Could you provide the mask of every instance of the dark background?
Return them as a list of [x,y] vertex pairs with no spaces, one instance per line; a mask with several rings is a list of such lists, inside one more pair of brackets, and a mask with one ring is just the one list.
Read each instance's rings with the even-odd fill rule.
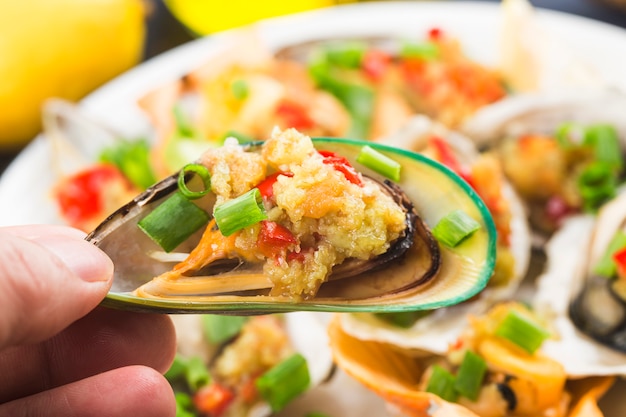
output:
[[[165,51],[192,40],[193,36],[170,14],[161,0],[147,0],[150,5],[150,11],[147,24],[148,36],[144,55],[144,59],[148,59]],[[626,11],[609,5],[602,0],[531,0],[532,4],[537,7],[561,11],[594,19],[626,28]],[[17,154],[17,153],[0,153],[0,175]],[[483,0],[489,2],[498,2],[501,0]],[[468,1],[466,0],[447,0],[451,1]]]

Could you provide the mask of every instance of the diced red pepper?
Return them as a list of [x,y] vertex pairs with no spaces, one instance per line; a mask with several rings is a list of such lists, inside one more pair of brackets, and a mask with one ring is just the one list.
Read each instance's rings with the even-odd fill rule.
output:
[[309,116],[306,108],[298,103],[292,101],[284,100],[277,105],[276,114],[283,119],[286,128],[294,128],[300,130],[310,129],[316,126],[313,119]]
[[199,412],[212,417],[219,417],[225,412],[234,398],[234,393],[227,388],[216,383],[212,383],[204,387],[195,393],[193,400],[196,408]]
[[262,182],[257,185],[256,188],[259,189],[261,196],[265,199],[271,200],[274,194],[273,190],[273,186],[276,182],[279,175],[284,175],[290,177],[294,175],[289,172],[283,172],[279,171],[279,172],[274,173],[265,178]]
[[366,52],[363,58],[362,65],[362,69],[367,76],[374,81],[377,81],[381,79],[388,69],[391,63],[392,57],[387,53],[381,50],[371,49]]
[[277,258],[281,256],[285,256],[288,251],[293,249],[298,243],[298,239],[285,227],[275,222],[267,220],[261,221],[261,228],[257,240],[257,246],[260,252],[265,256],[269,258]]
[[623,248],[614,253],[612,257],[616,265],[617,269],[617,275],[619,279],[626,279],[626,248]]
[[323,162],[328,165],[332,165],[334,169],[344,174],[345,178],[350,182],[357,185],[362,186],[363,184],[360,174],[356,170],[350,163],[346,158],[329,151],[321,150],[317,152],[319,152],[324,158]]
[[107,183],[114,181],[121,181],[126,183],[127,181],[121,172],[113,165],[101,164],[88,168],[88,169],[66,179],[59,186],[56,191],[56,198],[63,216],[72,225],[78,225],[96,216],[100,215],[104,207],[103,192],[106,188]]
[[453,171],[471,185],[472,185],[471,174],[467,168],[462,166],[446,141],[434,135],[430,140],[431,145],[435,148],[438,157],[437,160],[444,165]]
[[441,39],[444,35],[444,34],[443,30],[437,27],[434,27],[429,30],[428,35],[428,39],[432,41],[437,41]]

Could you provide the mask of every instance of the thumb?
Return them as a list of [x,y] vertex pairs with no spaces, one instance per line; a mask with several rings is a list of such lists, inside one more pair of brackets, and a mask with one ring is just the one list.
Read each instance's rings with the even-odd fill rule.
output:
[[42,341],[59,332],[76,320],[82,317],[99,304],[106,294],[112,282],[113,266],[109,258],[95,246],[84,240],[84,234],[74,229],[58,226],[41,226],[0,227],[0,304],[2,311],[0,318],[0,349],[8,346]]

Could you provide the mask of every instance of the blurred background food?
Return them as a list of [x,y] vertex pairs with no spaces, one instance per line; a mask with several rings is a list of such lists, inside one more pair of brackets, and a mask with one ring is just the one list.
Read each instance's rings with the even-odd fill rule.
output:
[[15,1],[5,0],[0,2],[0,77],[3,81],[0,86],[0,150],[5,151],[17,150],[33,138],[39,131],[41,122],[40,107],[47,97],[59,97],[77,101],[98,86],[135,65],[141,60],[145,38],[145,3],[141,0],[102,0],[85,2],[81,0],[41,0]]

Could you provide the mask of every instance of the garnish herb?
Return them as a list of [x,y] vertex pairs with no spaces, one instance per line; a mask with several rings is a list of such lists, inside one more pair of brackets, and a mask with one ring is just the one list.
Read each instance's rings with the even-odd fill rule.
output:
[[424,310],[420,311],[412,311],[392,313],[373,313],[376,317],[388,323],[401,328],[407,328],[412,327],[415,322],[423,317],[428,315],[432,312],[428,310]]
[[410,59],[433,60],[438,58],[440,53],[439,48],[435,43],[430,42],[426,41],[426,42],[417,43],[411,42],[404,43],[400,52],[400,56],[405,59]]
[[525,350],[528,353],[533,354],[549,336],[549,332],[533,321],[529,318],[514,310],[510,310],[495,330],[495,335],[502,337],[506,339]]
[[154,184],[157,180],[150,164],[150,160],[149,156],[150,148],[148,142],[144,140],[131,141],[127,140],[120,140],[113,146],[104,149],[100,155],[99,161],[115,165],[134,186],[143,190]]
[[228,236],[246,227],[257,223],[267,218],[260,191],[256,187],[240,196],[215,207],[214,212],[214,217],[219,229],[224,236]]
[[310,377],[306,360],[301,354],[296,353],[273,367],[262,375],[255,381],[255,385],[260,395],[271,407],[273,411],[279,411],[293,399],[308,389],[310,382]]
[[436,239],[443,244],[452,248],[457,246],[481,228],[480,224],[463,211],[459,209],[449,213],[441,219],[433,229],[433,234]]
[[432,368],[432,373],[427,384],[426,391],[434,394],[447,401],[454,402],[458,399],[458,394],[455,388],[455,384],[456,378],[452,373],[439,365],[434,365]]
[[465,354],[463,360],[457,373],[454,387],[459,394],[473,401],[477,400],[487,368],[487,365],[485,360],[474,352],[468,350]]
[[607,278],[611,278],[615,276],[617,269],[616,263],[613,258],[614,254],[623,249],[626,248],[626,233],[620,230],[615,233],[603,255],[593,269],[594,273]]
[[228,341],[239,333],[245,323],[248,319],[248,317],[242,316],[228,316],[207,314],[202,317],[204,332],[209,341],[214,344],[219,344]]
[[[190,200],[199,198],[207,194],[210,190],[211,184],[210,173],[207,167],[201,164],[187,164],[179,171],[178,182],[178,187],[183,196]],[[198,191],[193,191],[188,188],[186,178],[190,174],[195,174],[199,176],[203,183],[205,189]]]
[[383,154],[370,146],[367,145],[362,147],[358,156],[357,157],[357,161],[367,167],[397,182],[400,180],[401,165],[396,161]]
[[249,93],[249,86],[246,81],[242,79],[238,79],[231,83],[231,91],[234,97],[238,100],[244,100],[248,97]]
[[209,221],[209,215],[202,209],[190,201],[180,192],[176,192],[146,216],[138,222],[138,227],[167,252],[170,252]]
[[189,387],[194,391],[198,390],[202,387],[208,385],[212,379],[208,369],[200,357],[192,357],[188,359],[186,365],[185,374],[185,378]]

